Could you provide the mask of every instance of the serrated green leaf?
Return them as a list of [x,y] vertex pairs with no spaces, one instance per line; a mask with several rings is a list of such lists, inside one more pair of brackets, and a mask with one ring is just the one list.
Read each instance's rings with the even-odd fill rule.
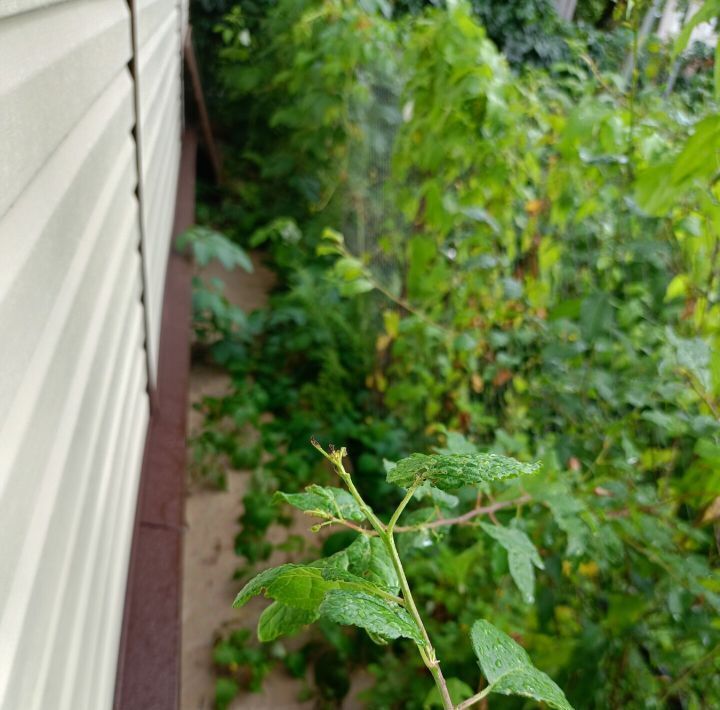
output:
[[396,604],[363,592],[353,592],[345,590],[333,590],[327,594],[320,608],[320,613],[330,620],[343,625],[357,626],[389,639],[401,637],[410,638],[420,645],[424,642],[417,627],[410,616],[403,608]]
[[573,710],[563,692],[548,675],[534,667],[526,651],[510,637],[485,620],[479,620],[474,623],[471,632],[472,645],[482,670],[489,683],[488,691],[508,695],[518,695],[535,699],[559,710]]
[[692,32],[699,24],[713,20],[716,16],[720,15],[720,0],[706,0],[695,13],[685,23],[676,38],[672,53],[673,58],[682,52],[688,45]]
[[282,636],[288,636],[296,633],[305,626],[314,622],[319,618],[318,612],[288,606],[279,602],[274,602],[262,612],[258,622],[257,633],[259,641],[266,642],[272,641]]
[[634,198],[639,207],[648,215],[660,216],[666,213],[674,203],[683,190],[682,186],[675,185],[668,177],[673,165],[672,161],[665,161],[660,164],[651,166],[641,171],[636,180]]
[[426,482],[416,489],[415,497],[416,499],[430,498],[435,504],[449,508],[455,508],[459,503],[459,499],[457,496],[450,494],[435,487]]
[[371,553],[370,542],[370,538],[365,535],[360,535],[342,552],[346,554],[348,561],[348,569],[357,574],[361,574],[368,566]]
[[535,577],[533,565],[527,557],[515,550],[508,550],[508,563],[511,576],[522,595],[525,603],[533,603],[535,599],[534,595]]
[[340,289],[342,295],[349,297],[369,292],[375,288],[374,284],[369,280],[364,278],[357,278],[357,279],[341,284]]
[[339,582],[330,581],[323,578],[322,570],[309,567],[295,566],[274,578],[267,587],[266,596],[298,609],[315,610],[319,607],[328,592],[339,587]]
[[358,577],[371,583],[392,594],[397,594],[400,587],[398,578],[391,559],[382,541],[377,537],[369,537],[362,534],[347,548],[340,553],[345,555],[348,563],[346,569]]
[[344,244],[344,238],[343,234],[331,228],[327,227],[324,228],[321,236],[323,240],[326,240],[341,246]]
[[493,683],[491,692],[507,695],[517,695],[531,698],[559,710],[572,710],[572,706],[568,702],[563,692],[548,675],[531,666],[525,669],[513,671],[503,676]]
[[446,442],[445,446],[436,448],[436,453],[445,454],[469,454],[478,453],[478,449],[476,445],[470,441],[461,433],[453,431],[446,431]]
[[377,596],[387,592],[374,583],[347,570],[334,566],[327,566],[322,569],[322,576],[324,580],[335,582],[343,582],[343,588],[349,591],[353,589]]
[[322,570],[318,568],[292,564],[286,564],[262,572],[248,582],[238,594],[233,604],[236,608],[244,605],[251,598],[260,594],[298,609],[317,610],[325,594],[330,590],[339,587],[337,583],[323,579]]
[[342,279],[346,281],[353,281],[361,278],[365,276],[366,272],[364,265],[358,259],[351,257],[344,257],[336,260],[334,267],[336,274]]
[[391,640],[383,636],[375,633],[366,629],[366,632],[371,640],[376,644],[382,646],[386,646],[389,642]]
[[322,243],[317,246],[316,251],[317,256],[335,255],[340,255],[343,253],[342,249],[337,246],[333,244]]
[[544,565],[535,546],[525,533],[521,530],[483,523],[481,523],[482,529],[493,538],[507,551],[509,567],[511,575],[526,602],[531,604],[534,600],[534,592],[535,578],[533,565],[544,570]]
[[243,607],[252,597],[265,593],[269,585],[277,578],[289,570],[298,567],[289,563],[278,567],[268,569],[261,572],[250,580],[240,591],[237,595],[233,603],[233,607],[238,608]]
[[[232,606],[241,607],[251,598],[260,594],[293,608],[313,612],[317,610],[328,592],[337,589],[343,589],[350,592],[383,595],[389,592],[396,593],[397,587],[391,589],[377,573],[366,574],[362,577],[348,569],[348,557],[345,550],[330,557],[308,565],[285,564],[279,567],[263,571],[247,583],[237,596]],[[373,552],[371,548],[368,560],[372,560]],[[376,578],[383,586],[375,583]]]
[[692,180],[710,177],[716,170],[713,160],[708,160],[708,155],[717,149],[720,142],[720,116],[713,113],[707,116],[696,124],[693,133],[687,140],[683,149],[676,159],[672,169],[671,178],[674,183],[680,185]]
[[493,683],[501,677],[511,671],[533,666],[526,651],[509,636],[485,620],[476,620],[473,625],[471,631],[471,639],[474,651],[479,661],[482,671],[489,683]]
[[550,489],[540,492],[540,497],[549,507],[558,526],[567,536],[567,544],[566,555],[571,556],[578,556],[586,551],[589,540],[589,529],[585,523],[579,516],[586,508],[584,503],[572,495],[571,491],[564,487],[554,487]]
[[311,567],[323,569],[327,567],[333,567],[344,570],[349,570],[349,562],[348,555],[346,550],[342,550],[327,557],[321,558],[307,565]]
[[414,454],[399,461],[393,469],[388,472],[387,481],[408,489],[417,481],[428,481],[434,486],[445,491],[459,488],[465,485],[476,485],[486,482],[535,473],[541,464],[522,463],[514,459],[491,453],[480,454]]
[[382,541],[378,537],[369,538],[370,550],[370,558],[364,575],[371,581],[396,595],[400,588],[399,580],[390,556]]
[[285,502],[303,511],[320,513],[320,517],[329,516],[359,522],[364,521],[364,516],[357,503],[349,492],[343,489],[335,487],[325,487],[317,485],[311,485],[302,493],[291,494],[277,491],[273,500]]
[[703,182],[708,180],[715,171],[715,162],[707,158],[720,148],[720,117],[714,113],[697,122],[692,135],[687,140],[682,150],[674,159],[651,166],[639,173],[635,187],[635,198],[638,204],[646,213],[657,216],[665,215],[683,194],[687,192],[697,181]]

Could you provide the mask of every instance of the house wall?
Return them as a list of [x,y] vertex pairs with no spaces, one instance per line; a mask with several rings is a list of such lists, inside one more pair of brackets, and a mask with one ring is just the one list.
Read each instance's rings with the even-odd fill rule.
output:
[[[667,0],[660,15],[657,33],[662,39],[673,39],[681,32],[682,28],[703,5],[702,0],[689,0],[689,6],[674,0]],[[694,42],[700,42],[714,47],[717,43],[717,34],[711,21],[698,24],[691,33],[687,48],[691,47]]]
[[148,389],[155,383],[162,296],[174,209],[181,127],[181,39],[185,24],[180,0],[137,0],[137,8],[122,0],[5,0],[0,3],[0,707],[4,710],[99,710],[112,706],[130,546],[137,500],[137,490],[149,415]]
[[182,103],[181,62],[182,15],[179,0],[136,0],[133,21],[137,49],[134,60],[135,86],[138,111],[138,126],[136,137],[139,160],[139,192],[141,199],[140,217],[142,226],[146,306],[148,322],[148,345],[151,379],[155,381],[166,266],[180,156],[181,107]]

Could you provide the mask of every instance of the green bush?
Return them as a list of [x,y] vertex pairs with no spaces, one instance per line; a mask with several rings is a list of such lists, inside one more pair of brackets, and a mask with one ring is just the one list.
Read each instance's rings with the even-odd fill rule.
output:
[[[484,452],[543,461],[543,477],[523,483],[523,505],[497,513],[498,522],[523,532],[540,552],[537,590],[518,589],[505,542],[477,525],[422,530],[399,539],[403,563],[447,675],[474,687],[477,663],[464,642],[475,619],[491,617],[498,628],[513,630],[577,707],[702,707],[720,704],[718,553],[713,534],[720,492],[720,294],[717,167],[720,118],[708,101],[688,115],[684,96],[662,97],[663,86],[637,80],[626,94],[617,77],[583,60],[553,73],[528,66],[515,74],[465,4],[390,17],[379,2],[281,0],[240,47],[230,38],[223,58],[225,90],[248,107],[249,133],[237,162],[241,175],[214,221],[234,236],[253,226],[247,246],[262,247],[281,280],[266,309],[248,315],[244,329],[229,336],[218,321],[236,391],[226,399],[205,401],[206,429],[198,439],[201,463],[222,453],[237,465],[258,462],[236,549],[253,564],[269,556],[265,530],[280,515],[269,499],[278,487],[292,493],[327,476],[306,445],[312,433],[347,444],[358,491],[378,513],[390,513],[400,499],[385,479],[385,464],[418,450],[454,455]],[[347,664],[372,661],[371,669],[395,668],[391,682],[381,676],[367,699],[369,707],[422,707],[430,687],[421,663],[396,643],[361,660],[347,653]],[[475,491],[461,486],[450,507],[458,513],[479,504]],[[248,423],[260,431],[253,443],[241,435]],[[419,526],[427,521],[421,508],[408,513]]]

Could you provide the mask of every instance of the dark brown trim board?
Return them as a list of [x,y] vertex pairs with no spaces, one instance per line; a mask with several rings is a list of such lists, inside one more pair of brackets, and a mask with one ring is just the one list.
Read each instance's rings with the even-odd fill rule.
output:
[[203,91],[199,68],[197,62],[192,41],[192,26],[188,25],[184,41],[183,54],[187,71],[189,75],[195,101],[199,116],[201,129],[205,145],[213,170],[215,180],[219,185],[222,181],[222,162],[220,153],[215,142]]
[[[186,418],[190,360],[191,274],[189,263],[171,247],[165,285],[155,405],[152,409],[141,476],[127,587],[114,705],[116,710],[176,710],[179,706],[180,674],[182,548],[183,513],[186,455]],[[181,161],[176,200],[173,239],[194,222],[195,165],[197,142],[194,132],[186,131],[183,137]]]

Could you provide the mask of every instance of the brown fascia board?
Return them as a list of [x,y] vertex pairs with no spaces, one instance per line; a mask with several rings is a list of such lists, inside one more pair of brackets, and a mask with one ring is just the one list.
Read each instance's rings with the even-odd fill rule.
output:
[[186,425],[190,359],[191,299],[191,267],[188,260],[174,250],[175,238],[193,223],[195,210],[195,184],[197,139],[194,132],[186,130],[183,136],[173,231],[165,283],[156,391],[150,393],[152,406],[141,475],[128,576],[114,703],[115,710],[175,710],[179,707],[180,687],[182,569],[182,546],[186,457]]

